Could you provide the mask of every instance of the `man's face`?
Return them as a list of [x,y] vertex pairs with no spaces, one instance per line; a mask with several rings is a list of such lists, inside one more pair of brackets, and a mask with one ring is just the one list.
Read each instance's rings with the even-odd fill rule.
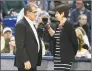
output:
[[36,19],[37,13],[37,8],[33,7],[32,6],[32,11],[27,13],[29,13],[29,16],[30,20],[34,21]]
[[61,20],[64,15],[62,12],[61,14],[58,12],[56,12],[55,16],[58,21],[62,21]]
[[84,4],[82,0],[76,0],[76,8],[79,9],[83,8]]
[[9,31],[6,31],[4,34],[4,36],[6,39],[11,37],[12,35],[13,34]]

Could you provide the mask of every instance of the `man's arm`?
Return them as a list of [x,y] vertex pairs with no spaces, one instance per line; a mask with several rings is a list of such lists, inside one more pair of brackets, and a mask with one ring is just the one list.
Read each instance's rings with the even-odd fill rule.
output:
[[17,51],[19,59],[24,63],[24,62],[28,61],[28,59],[24,45],[25,41],[25,28],[24,24],[16,24],[15,31],[15,39]]

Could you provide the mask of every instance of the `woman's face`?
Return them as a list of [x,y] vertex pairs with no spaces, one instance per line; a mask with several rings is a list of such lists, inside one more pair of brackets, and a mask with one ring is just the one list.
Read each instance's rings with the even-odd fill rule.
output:
[[60,14],[59,12],[56,12],[55,16],[59,22],[60,21],[61,21],[64,15],[64,12]]
[[16,38],[12,37],[10,39],[9,45],[10,43],[10,46],[16,46],[15,43],[15,39]]
[[87,24],[87,17],[86,16],[82,16],[80,20],[79,21],[81,25],[83,25]]

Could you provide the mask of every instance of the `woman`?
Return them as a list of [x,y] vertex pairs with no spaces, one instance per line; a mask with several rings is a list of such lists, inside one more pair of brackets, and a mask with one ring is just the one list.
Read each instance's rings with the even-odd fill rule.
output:
[[90,46],[89,42],[88,37],[85,31],[82,27],[77,27],[76,30],[77,28],[80,29],[81,33],[82,31],[83,36],[83,40],[85,44],[89,47],[90,47]]
[[79,15],[78,19],[78,23],[74,25],[75,28],[80,27],[82,27],[85,31],[88,37],[90,36],[89,29],[90,31],[90,26],[88,22],[87,24],[87,16],[84,14],[80,15]]
[[11,54],[15,54],[16,52],[16,48],[15,41],[15,37],[13,35],[10,39],[9,46],[10,51],[8,52]]
[[78,41],[78,50],[76,56],[76,57],[80,57],[91,58],[91,54],[89,53],[87,44],[85,44],[83,37],[84,36],[81,30],[81,29],[84,30],[82,27],[78,27],[77,29],[76,27],[76,31],[75,29]]
[[55,16],[60,23],[57,27],[57,29],[55,31],[51,28],[49,24],[44,25],[48,31],[50,35],[50,36],[54,37],[55,41],[55,46],[53,50],[55,51],[53,51],[54,53],[54,70],[62,70],[69,71],[71,67],[72,63],[72,61],[74,58],[76,54],[78,47],[78,43],[75,31],[71,24],[70,23],[67,19],[68,15],[69,11],[68,13],[69,10],[68,5],[64,4],[57,6],[55,10],[56,10],[56,12]]

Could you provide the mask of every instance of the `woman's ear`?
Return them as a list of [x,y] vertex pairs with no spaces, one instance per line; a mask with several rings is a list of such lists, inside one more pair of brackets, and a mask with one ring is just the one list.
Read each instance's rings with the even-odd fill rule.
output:
[[9,44],[10,46],[10,41]]
[[64,12],[63,12],[60,14],[62,18],[63,16],[64,18]]
[[62,16],[64,17],[64,12],[62,12]]
[[64,16],[64,12],[63,12],[60,14],[61,18],[62,20]]
[[78,19],[79,22],[81,22],[81,19]]

